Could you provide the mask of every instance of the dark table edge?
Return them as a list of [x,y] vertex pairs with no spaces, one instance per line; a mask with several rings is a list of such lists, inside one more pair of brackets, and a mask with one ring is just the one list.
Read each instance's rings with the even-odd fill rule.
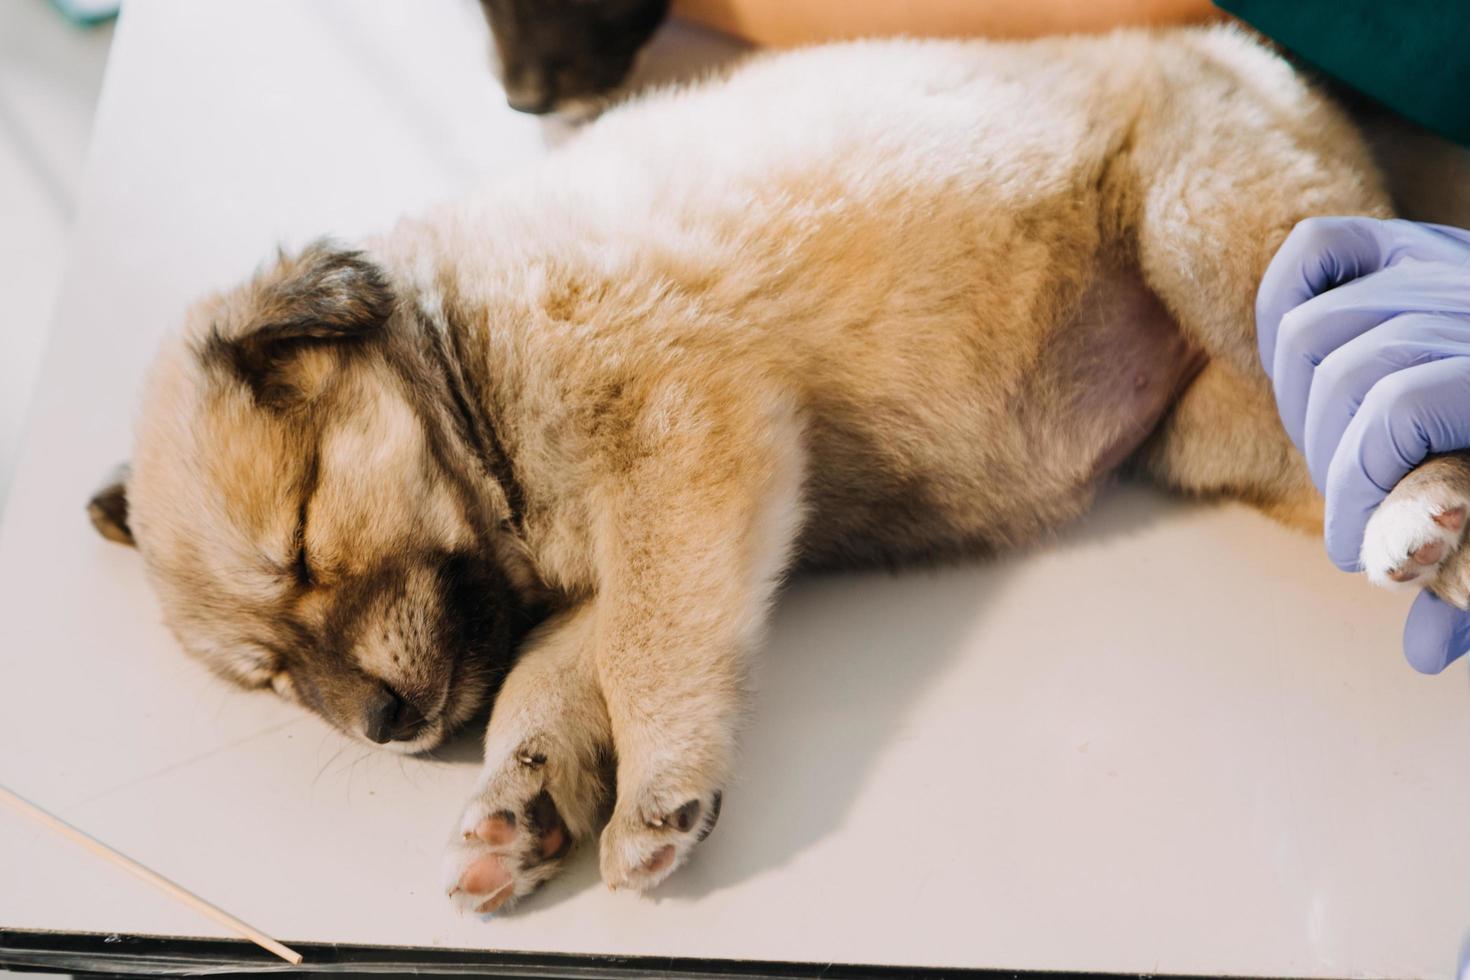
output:
[[[939,968],[932,967],[631,956],[609,956],[430,947],[285,942],[304,956],[304,964],[295,968],[244,940],[0,929],[0,967],[114,976],[258,975],[325,974],[603,978],[638,977],[677,977],[703,980],[831,978],[835,980],[888,980],[963,977],[981,980],[1061,980],[1073,977],[1126,975],[1119,974]],[[1127,974],[1165,979],[1170,975]]]

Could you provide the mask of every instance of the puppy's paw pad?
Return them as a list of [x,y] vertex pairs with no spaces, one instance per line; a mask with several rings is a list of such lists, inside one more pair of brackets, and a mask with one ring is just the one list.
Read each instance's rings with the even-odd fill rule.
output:
[[488,854],[471,860],[467,863],[458,880],[449,893],[451,898],[463,896],[463,902],[481,913],[493,912],[514,897],[514,878],[498,855]]
[[460,823],[459,839],[449,845],[444,872],[447,894],[461,909],[484,913],[502,910],[531,892],[554,873],[559,862],[570,850],[574,840],[550,792],[541,787],[541,777],[527,778],[532,771],[519,761],[508,777],[492,780],[466,808]]
[[1454,533],[1459,533],[1464,528],[1467,509],[1464,504],[1439,511],[1433,518],[1436,523]]
[[692,828],[702,809],[700,801],[692,798],[670,814],[657,814],[645,818],[647,826],[654,829],[671,828],[680,832],[687,832]]
[[643,870],[650,875],[661,874],[672,867],[677,852],[673,845],[666,845],[658,849],[643,865]]
[[1456,553],[1464,536],[1467,511],[1470,503],[1442,491],[1412,493],[1398,497],[1391,495],[1371,516],[1365,531],[1360,563],[1370,580],[1379,586],[1426,585],[1433,581],[1446,560]]
[[488,844],[497,846],[508,844],[515,838],[517,820],[515,812],[503,809],[482,821],[472,830],[464,831],[462,836],[465,840],[478,839]]
[[718,821],[723,795],[715,790],[702,799],[692,798],[677,806],[668,808],[649,806],[616,810],[602,836],[601,863],[604,881],[612,889],[646,890],[655,887],[685,861],[693,847],[707,837]]
[[528,812],[530,831],[536,841],[535,850],[542,860],[554,860],[564,856],[571,846],[572,838],[550,794],[544,791],[532,801]]

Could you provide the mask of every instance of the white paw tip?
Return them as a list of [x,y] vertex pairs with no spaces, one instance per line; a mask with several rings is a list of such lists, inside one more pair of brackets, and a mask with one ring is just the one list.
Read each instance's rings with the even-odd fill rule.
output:
[[[1387,502],[1379,507],[1369,519],[1360,556],[1362,566],[1370,581],[1379,586],[1392,589],[1411,587],[1422,583],[1457,546],[1464,527],[1464,507],[1418,497]],[[1418,557],[1427,561],[1414,561],[1415,552],[1422,552]]]

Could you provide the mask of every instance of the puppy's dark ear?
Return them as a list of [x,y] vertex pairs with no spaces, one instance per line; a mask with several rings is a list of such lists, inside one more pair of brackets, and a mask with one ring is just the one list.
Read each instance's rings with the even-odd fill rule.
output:
[[253,281],[243,322],[216,329],[208,342],[209,354],[223,357],[236,374],[246,381],[264,401],[275,404],[301,394],[287,367],[307,347],[358,342],[382,330],[390,316],[395,298],[384,272],[360,252],[344,249],[324,240],[315,242],[296,256],[282,255],[275,266]]
[[136,545],[128,521],[128,508],[126,487],[129,471],[127,464],[122,464],[111,474],[106,483],[90,500],[87,507],[89,518],[96,529],[104,538],[126,545]]

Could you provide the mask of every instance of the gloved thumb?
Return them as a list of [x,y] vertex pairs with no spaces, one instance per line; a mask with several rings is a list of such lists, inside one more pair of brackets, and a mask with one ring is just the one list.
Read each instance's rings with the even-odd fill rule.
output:
[[1447,604],[1429,592],[1424,590],[1417,598],[1410,612],[1405,628],[1403,641],[1404,653],[1411,666],[1421,673],[1438,674],[1470,649],[1470,614]]

